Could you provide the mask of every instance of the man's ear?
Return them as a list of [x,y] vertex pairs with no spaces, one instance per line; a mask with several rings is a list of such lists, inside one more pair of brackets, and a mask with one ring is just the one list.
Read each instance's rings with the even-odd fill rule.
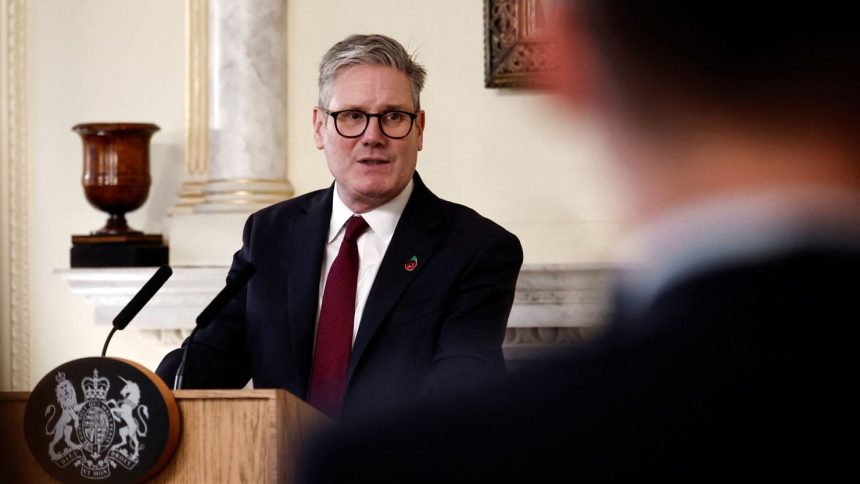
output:
[[417,147],[418,151],[421,151],[423,147],[423,135],[426,121],[425,116],[425,111],[420,110],[417,117],[415,121],[415,127],[418,131]]
[[596,54],[591,36],[581,14],[576,11],[575,7],[568,5],[561,5],[551,17],[550,33],[552,44],[554,48],[553,52],[558,68],[547,77],[552,91],[560,96],[571,109],[580,109],[586,106],[591,99],[595,92],[596,80]]
[[315,145],[317,149],[322,150],[324,146],[324,133],[326,125],[326,118],[328,115],[318,107],[314,107],[313,110],[312,119],[314,134]]

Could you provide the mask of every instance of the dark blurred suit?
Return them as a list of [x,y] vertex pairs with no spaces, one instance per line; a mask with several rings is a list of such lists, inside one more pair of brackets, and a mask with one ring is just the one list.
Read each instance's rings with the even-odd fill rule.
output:
[[304,468],[306,483],[365,482],[593,482],[734,481],[752,478],[833,477],[853,463],[853,447],[843,444],[855,436],[852,425],[855,398],[850,397],[860,312],[856,303],[860,273],[860,246],[841,250],[813,244],[765,259],[729,265],[680,280],[663,289],[644,313],[625,316],[622,307],[606,335],[565,360],[511,377],[509,383],[483,395],[419,408],[407,413],[362,424],[347,425],[324,436]]

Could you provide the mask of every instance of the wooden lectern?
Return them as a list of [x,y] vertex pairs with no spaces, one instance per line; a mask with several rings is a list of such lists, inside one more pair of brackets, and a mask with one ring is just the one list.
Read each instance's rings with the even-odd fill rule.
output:
[[[242,482],[265,483],[293,483],[296,462],[312,434],[331,422],[325,415],[284,390],[254,390],[180,390],[174,392],[181,412],[182,432],[176,453],[166,467],[150,482],[163,483],[235,483]],[[42,470],[30,453],[23,432],[23,419],[28,392],[0,393],[0,482],[55,482],[52,477]]]

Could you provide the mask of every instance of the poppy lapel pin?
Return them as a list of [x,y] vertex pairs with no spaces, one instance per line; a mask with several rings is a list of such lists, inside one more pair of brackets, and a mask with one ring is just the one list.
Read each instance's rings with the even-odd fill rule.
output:
[[410,272],[414,270],[417,266],[418,262],[418,260],[416,256],[412,256],[412,258],[407,262],[404,265],[405,270]]

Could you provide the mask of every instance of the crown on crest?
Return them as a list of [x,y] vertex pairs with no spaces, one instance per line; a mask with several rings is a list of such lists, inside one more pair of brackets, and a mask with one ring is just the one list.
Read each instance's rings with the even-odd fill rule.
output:
[[55,379],[58,384],[63,382],[66,381],[66,377],[64,372],[58,372],[56,376],[55,374]]
[[107,378],[98,376],[98,370],[94,368],[93,377],[84,377],[81,384],[86,400],[105,400],[107,396],[110,387],[110,383]]

